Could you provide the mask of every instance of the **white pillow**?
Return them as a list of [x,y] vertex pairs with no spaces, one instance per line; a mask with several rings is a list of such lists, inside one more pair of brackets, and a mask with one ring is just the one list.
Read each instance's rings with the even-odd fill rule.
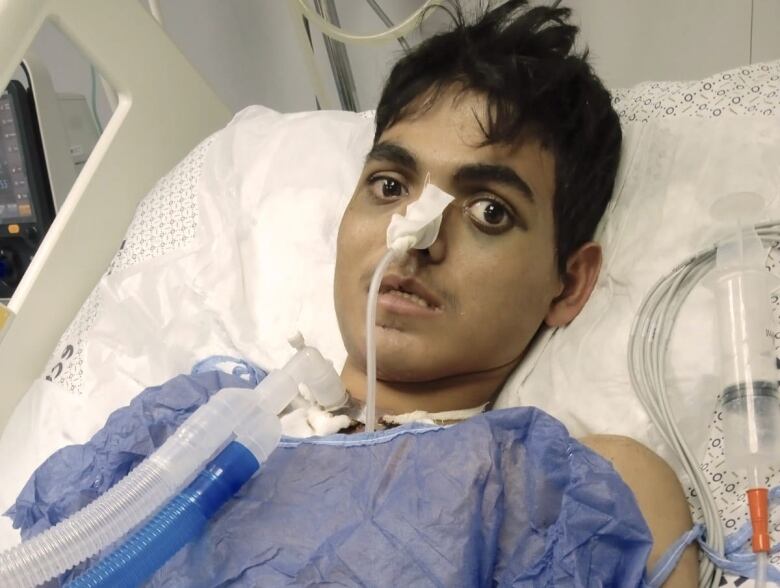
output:
[[[111,405],[124,402],[143,387],[184,371],[207,353],[239,353],[268,368],[287,358],[289,350],[284,339],[297,328],[339,364],[345,357],[333,314],[331,291],[337,226],[372,138],[372,116],[335,112],[282,115],[257,106],[240,113],[228,127],[203,143],[162,181],[140,205],[122,249],[55,351],[46,373],[73,393],[108,398]],[[772,192],[774,178],[764,178],[765,158],[777,150],[774,119],[780,100],[780,62],[744,67],[697,82],[651,83],[615,92],[614,103],[625,125],[625,151],[614,198],[601,229],[606,263],[593,299],[570,328],[557,332],[548,346],[541,345],[509,382],[498,405],[538,404],[563,420],[576,433],[610,431],[631,434],[662,452],[628,383],[625,358],[627,329],[646,288],[688,254],[710,244],[717,232],[707,221],[706,198],[691,196],[695,192],[745,188],[755,178],[765,181],[755,189]],[[684,378],[695,377],[710,360],[696,356]],[[594,338],[609,349],[608,353],[592,353]],[[228,287],[228,259],[234,262],[233,286]],[[223,256],[219,262],[207,263],[214,255]],[[193,300],[181,296],[186,287]],[[175,298],[181,305],[165,304]]]
[[[67,444],[85,442],[101,427],[112,411],[126,404],[143,389],[190,370],[196,362],[214,354],[246,358],[267,369],[280,366],[294,352],[286,340],[297,331],[340,366],[346,358],[333,311],[332,289],[337,226],[359,175],[373,135],[373,118],[343,112],[323,112],[283,115],[262,107],[251,107],[238,114],[227,127],[205,141],[156,186],[139,206],[121,249],[59,343],[43,375],[19,403],[0,439],[0,467],[5,479],[0,488],[0,513],[9,507],[33,471],[50,453]],[[19,542],[6,517],[0,521],[0,548]]]

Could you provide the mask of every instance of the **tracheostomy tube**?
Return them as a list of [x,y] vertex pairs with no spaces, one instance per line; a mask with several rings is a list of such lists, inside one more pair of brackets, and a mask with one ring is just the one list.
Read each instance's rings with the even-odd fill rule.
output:
[[305,386],[324,404],[336,404],[347,394],[332,365],[315,350],[299,341],[297,352],[282,369],[271,371],[254,389],[230,388],[221,390],[189,417],[164,444],[104,494],[64,521],[0,555],[0,587],[32,588],[58,576],[111,545],[165,506],[162,511],[121,547],[121,557],[108,557],[98,564],[99,570],[76,579],[74,586],[93,586],[136,585],[151,574],[182,546],[200,532],[205,521],[245,482],[252,477],[278,443],[281,427],[277,416],[297,395],[301,386]]
[[367,358],[366,367],[367,385],[365,423],[365,431],[370,432],[374,431],[376,418],[376,347],[374,333],[376,321],[376,309],[380,285],[385,272],[391,263],[404,257],[410,248],[425,249],[433,245],[438,235],[444,210],[455,198],[428,181],[417,200],[408,205],[404,215],[394,214],[388,227],[386,237],[388,250],[378,264],[372,277],[367,300],[366,315],[366,352]]
[[715,203],[713,213],[723,219],[726,212],[733,225],[730,236],[717,246],[716,263],[710,283],[715,295],[719,340],[719,364],[721,368],[721,404],[724,432],[724,449],[727,467],[736,472],[745,471],[748,479],[747,495],[751,522],[753,526],[752,548],[757,558],[757,581],[765,581],[766,562],[770,546],[768,527],[768,489],[765,481],[769,467],[780,463],[780,403],[770,301],[773,279],[765,267],[767,252],[747,215],[755,216],[755,209],[760,209],[760,197],[752,193],[731,194]]

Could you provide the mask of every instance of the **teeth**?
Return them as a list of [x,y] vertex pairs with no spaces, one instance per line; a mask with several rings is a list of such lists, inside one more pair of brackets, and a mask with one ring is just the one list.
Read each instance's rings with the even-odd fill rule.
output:
[[408,300],[422,307],[429,308],[429,304],[423,299],[415,294],[404,292],[400,290],[395,289],[387,292],[399,296]]

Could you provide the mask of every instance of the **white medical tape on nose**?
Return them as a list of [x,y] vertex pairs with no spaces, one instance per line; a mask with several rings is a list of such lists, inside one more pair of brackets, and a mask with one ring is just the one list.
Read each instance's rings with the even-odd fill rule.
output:
[[431,183],[427,183],[418,199],[407,207],[405,215],[394,214],[387,230],[387,247],[399,253],[403,253],[410,248],[424,249],[430,247],[436,240],[441,224],[443,212],[447,205],[455,198]]

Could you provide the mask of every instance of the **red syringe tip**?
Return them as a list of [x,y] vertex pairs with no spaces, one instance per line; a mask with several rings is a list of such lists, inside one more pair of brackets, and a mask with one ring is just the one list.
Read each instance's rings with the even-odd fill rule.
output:
[[753,531],[752,540],[752,548],[754,553],[765,552],[769,552],[771,546],[768,525],[768,488],[750,488],[747,492],[750,516]]

